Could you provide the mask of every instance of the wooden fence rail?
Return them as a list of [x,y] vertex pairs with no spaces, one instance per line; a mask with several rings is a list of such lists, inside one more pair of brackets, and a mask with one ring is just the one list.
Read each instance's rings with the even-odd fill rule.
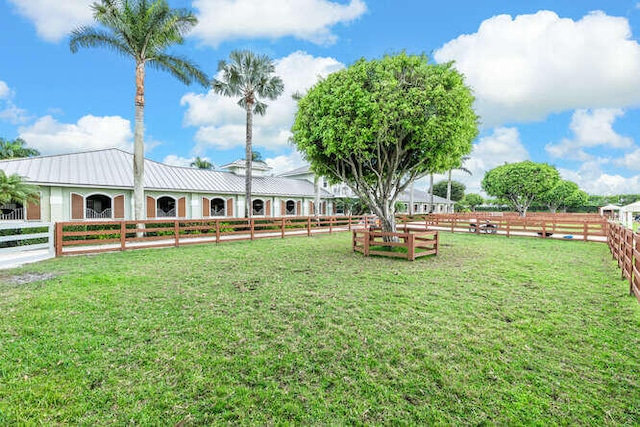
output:
[[252,218],[248,219],[237,218],[190,220],[173,219],[169,220],[108,221],[61,222],[56,224],[56,256],[71,254],[82,254],[143,248],[179,246],[202,243],[218,243],[222,242],[303,235],[309,236],[319,233],[330,233],[368,227],[373,219],[370,215],[357,216],[301,217]]
[[634,232],[630,229],[616,223],[609,224],[608,240],[608,244],[613,257],[617,261],[618,265],[621,269],[621,277],[628,280],[630,288],[630,294],[635,295],[640,303],[640,234]]
[[501,235],[564,239],[579,239],[585,241],[591,241],[606,242],[608,223],[603,216],[588,214],[559,214],[533,215],[524,218],[512,213],[505,213],[480,212],[476,213],[439,214],[421,215],[399,215],[397,221],[400,229],[432,229],[455,232],[482,234],[497,234]]

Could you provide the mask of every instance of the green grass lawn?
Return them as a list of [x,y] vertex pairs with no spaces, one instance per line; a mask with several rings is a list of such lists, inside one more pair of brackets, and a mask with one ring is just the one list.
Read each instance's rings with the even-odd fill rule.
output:
[[640,304],[631,296],[605,244],[441,233],[440,254],[413,262],[352,254],[349,234],[243,242],[61,258],[0,273],[0,425],[78,425],[134,424],[143,425],[284,424],[362,424],[637,425],[640,421]]

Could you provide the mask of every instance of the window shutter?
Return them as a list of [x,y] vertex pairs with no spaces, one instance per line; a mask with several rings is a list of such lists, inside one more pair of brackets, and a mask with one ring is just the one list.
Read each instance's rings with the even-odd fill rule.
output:
[[266,203],[265,212],[265,216],[270,217],[271,215],[271,200],[267,200]]
[[296,206],[296,215],[301,216],[302,214],[302,205],[301,201],[297,201]]
[[146,212],[147,210],[147,215],[146,215],[148,219],[155,218],[156,208],[156,203],[154,198],[150,196],[145,197],[147,201]]
[[202,200],[202,214],[203,218],[205,217],[209,217],[210,215],[210,200],[207,198],[203,197]]
[[125,217],[125,199],[124,195],[119,195],[114,198],[114,219],[124,219]]
[[181,218],[185,218],[186,216],[186,197],[181,197],[178,201],[178,217]]
[[41,220],[41,216],[40,201],[41,199],[39,193],[37,196],[37,200],[35,200],[28,202],[26,212],[26,220],[32,220],[37,221]]
[[84,219],[84,197],[75,193],[71,193],[71,220],[79,220]]
[[233,203],[234,205],[234,200],[235,199],[231,198],[227,200],[227,216],[231,216],[230,217],[234,216],[234,208]]
[[314,215],[315,213],[314,207],[314,203],[315,202],[311,201],[309,203],[309,209],[310,215]]
[[281,201],[281,209],[280,214],[281,216],[285,216],[286,214],[286,203],[285,201]]

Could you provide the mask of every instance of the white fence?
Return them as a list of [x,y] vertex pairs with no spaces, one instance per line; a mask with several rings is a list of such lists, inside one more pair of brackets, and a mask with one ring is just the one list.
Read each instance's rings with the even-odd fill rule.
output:
[[50,223],[40,223],[12,222],[0,224],[0,268],[11,268],[25,263],[38,261],[54,257],[55,256],[54,245],[54,226]]

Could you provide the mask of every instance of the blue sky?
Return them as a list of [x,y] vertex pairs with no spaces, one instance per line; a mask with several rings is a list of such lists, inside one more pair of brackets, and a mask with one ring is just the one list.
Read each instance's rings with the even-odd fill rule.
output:
[[[505,162],[531,160],[556,165],[565,179],[573,180],[591,194],[640,193],[640,43],[640,2],[625,0],[497,0],[442,2],[411,0],[169,0],[171,6],[189,8],[199,17],[199,23],[184,45],[171,50],[195,61],[208,75],[215,76],[218,61],[227,58],[230,50],[247,48],[271,56],[285,84],[285,95],[270,104],[266,117],[255,118],[254,143],[277,173],[302,165],[302,159],[286,140],[296,107],[289,94],[307,89],[320,77],[362,58],[373,58],[405,49],[408,53],[426,53],[437,62],[454,60],[474,91],[482,128],[467,166],[474,174],[457,173],[454,178],[465,182],[469,191],[478,191],[484,172]],[[114,147],[131,150],[133,138],[134,62],[105,49],[84,49],[73,55],[68,48],[68,33],[79,25],[93,23],[88,0],[0,0],[1,51],[0,72],[0,137],[9,138],[21,137],[44,154],[51,154]],[[211,94],[206,87],[185,86],[170,76],[149,69],[146,82],[146,155],[153,160],[185,166],[197,155],[222,165],[244,156],[244,113],[233,101]]]

